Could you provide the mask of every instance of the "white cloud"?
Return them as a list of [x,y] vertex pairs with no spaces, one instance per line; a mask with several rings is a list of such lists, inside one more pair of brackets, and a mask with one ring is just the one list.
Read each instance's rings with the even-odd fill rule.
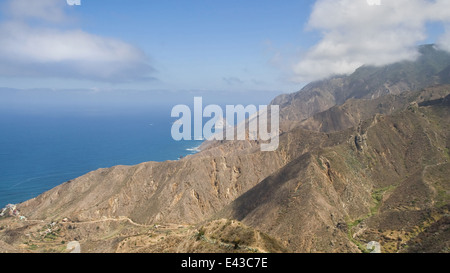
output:
[[367,0],[367,3],[370,5],[381,5],[381,0]]
[[446,27],[446,30],[444,34],[438,39],[437,43],[438,47],[442,49],[450,52],[450,25],[449,23]]
[[[426,22],[450,22],[450,1],[446,0],[429,1],[425,0],[397,0],[393,1],[361,0],[318,0],[315,4],[308,23],[308,29],[321,31],[322,39],[305,54],[301,61],[295,64],[293,68],[295,75],[294,80],[301,82],[316,80],[335,74],[346,74],[351,73],[357,68],[364,64],[371,65],[383,65],[404,60],[414,60],[418,55],[416,45],[427,38],[426,27]],[[439,43],[443,45],[448,45],[448,38],[443,37]]]
[[[153,70],[145,53],[133,46],[117,39],[103,37],[91,34],[78,29],[60,29],[55,22],[63,21],[68,18],[64,11],[65,6],[60,5],[66,1],[50,0],[31,1],[27,0],[16,0],[8,2],[7,9],[12,17],[0,24],[0,75],[9,76],[57,77],[87,79],[105,81],[126,81],[138,79],[151,79],[150,74]],[[46,21],[45,27],[30,23],[29,19],[41,21]]]
[[67,5],[65,0],[11,0],[5,3],[5,7],[7,14],[12,17],[19,19],[28,19],[30,18],[44,20],[46,21],[59,22],[63,21],[67,18],[64,12],[65,5]]

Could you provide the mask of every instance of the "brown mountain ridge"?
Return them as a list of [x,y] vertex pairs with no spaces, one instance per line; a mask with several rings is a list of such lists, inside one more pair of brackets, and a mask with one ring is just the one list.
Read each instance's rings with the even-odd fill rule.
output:
[[[430,46],[421,48],[424,56],[414,63],[403,63],[380,68],[363,67],[350,76],[337,77],[309,85],[298,93],[277,97],[272,103],[281,105],[280,147],[274,152],[261,152],[255,141],[210,143],[199,153],[177,161],[148,162],[133,166],[118,166],[94,171],[59,186],[17,206],[18,214],[27,218],[5,217],[0,218],[0,252],[67,252],[66,246],[69,241],[79,241],[82,252],[365,252],[367,242],[380,242],[382,252],[448,252],[450,248],[448,224],[450,193],[449,167],[450,85],[441,85],[445,70],[450,64],[446,55]],[[426,75],[418,77],[420,71],[427,71]]]

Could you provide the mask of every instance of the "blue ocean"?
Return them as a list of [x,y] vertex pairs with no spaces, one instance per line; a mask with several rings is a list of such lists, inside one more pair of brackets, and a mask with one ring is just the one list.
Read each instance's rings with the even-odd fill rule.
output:
[[118,165],[133,165],[149,161],[157,161],[176,160],[181,156],[194,153],[202,141],[174,141],[171,137],[171,128],[174,118],[170,118],[170,109],[155,109],[136,113],[81,113],[54,112],[24,113],[12,110],[0,111],[0,207],[4,207],[8,203],[16,204],[37,196],[42,193],[66,181],[73,179],[93,170]]
[[[176,141],[172,139],[171,132],[172,125],[178,118],[171,118],[171,109],[178,104],[183,104],[193,109],[194,96],[203,96],[203,106],[217,104],[225,109],[225,105],[268,104],[279,91],[256,93],[200,92],[202,93],[159,91],[120,91],[97,92],[86,90],[67,90],[33,89],[27,90],[0,88],[0,208],[9,203],[16,204],[35,197],[56,186],[97,169],[111,167],[117,165],[133,165],[150,161],[176,160],[183,156],[196,153],[202,141]],[[204,124],[209,119],[203,119]]]

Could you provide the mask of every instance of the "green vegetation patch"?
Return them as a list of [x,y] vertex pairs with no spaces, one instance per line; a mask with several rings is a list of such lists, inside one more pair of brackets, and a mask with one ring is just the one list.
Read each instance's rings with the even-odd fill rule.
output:
[[384,195],[388,192],[394,191],[393,190],[397,187],[393,185],[391,185],[386,187],[374,190],[372,193],[372,198],[375,205],[370,209],[371,212],[369,216],[367,217],[370,217],[376,214],[377,214],[382,202]]
[[367,215],[359,219],[355,220],[351,222],[347,222],[348,232],[348,239],[358,247],[362,253],[370,253],[371,251],[366,248],[365,245],[358,240],[354,238],[353,237],[353,231],[352,233],[353,228],[357,226],[362,222],[367,219],[377,214],[382,203],[385,194],[392,191],[397,187],[393,185],[391,185],[383,188],[375,189],[372,193],[372,197],[374,204],[374,206],[370,208],[370,213]]

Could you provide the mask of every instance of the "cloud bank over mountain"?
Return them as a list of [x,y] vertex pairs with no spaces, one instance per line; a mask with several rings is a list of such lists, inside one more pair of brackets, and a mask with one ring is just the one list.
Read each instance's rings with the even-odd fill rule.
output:
[[73,8],[66,5],[65,1],[51,0],[30,1],[26,0],[9,0],[3,4],[2,9],[5,19],[0,24],[0,75],[18,77],[54,77],[96,80],[110,82],[116,82],[153,79],[151,75],[154,70],[147,55],[138,48],[121,40],[92,34],[80,29],[70,28],[72,18],[68,14],[66,9]]
[[427,38],[427,24],[439,22],[446,26],[446,33],[437,40],[438,46],[446,50],[450,50],[450,2],[445,0],[428,1],[424,0],[401,0],[391,1],[383,0],[379,1],[367,0],[317,0],[314,6],[307,25],[307,29],[321,32],[321,40],[306,52],[302,59],[293,66],[295,76],[293,81],[304,82],[321,79],[334,74],[349,74],[362,65],[384,65],[404,60],[414,60],[418,55],[416,46]]

